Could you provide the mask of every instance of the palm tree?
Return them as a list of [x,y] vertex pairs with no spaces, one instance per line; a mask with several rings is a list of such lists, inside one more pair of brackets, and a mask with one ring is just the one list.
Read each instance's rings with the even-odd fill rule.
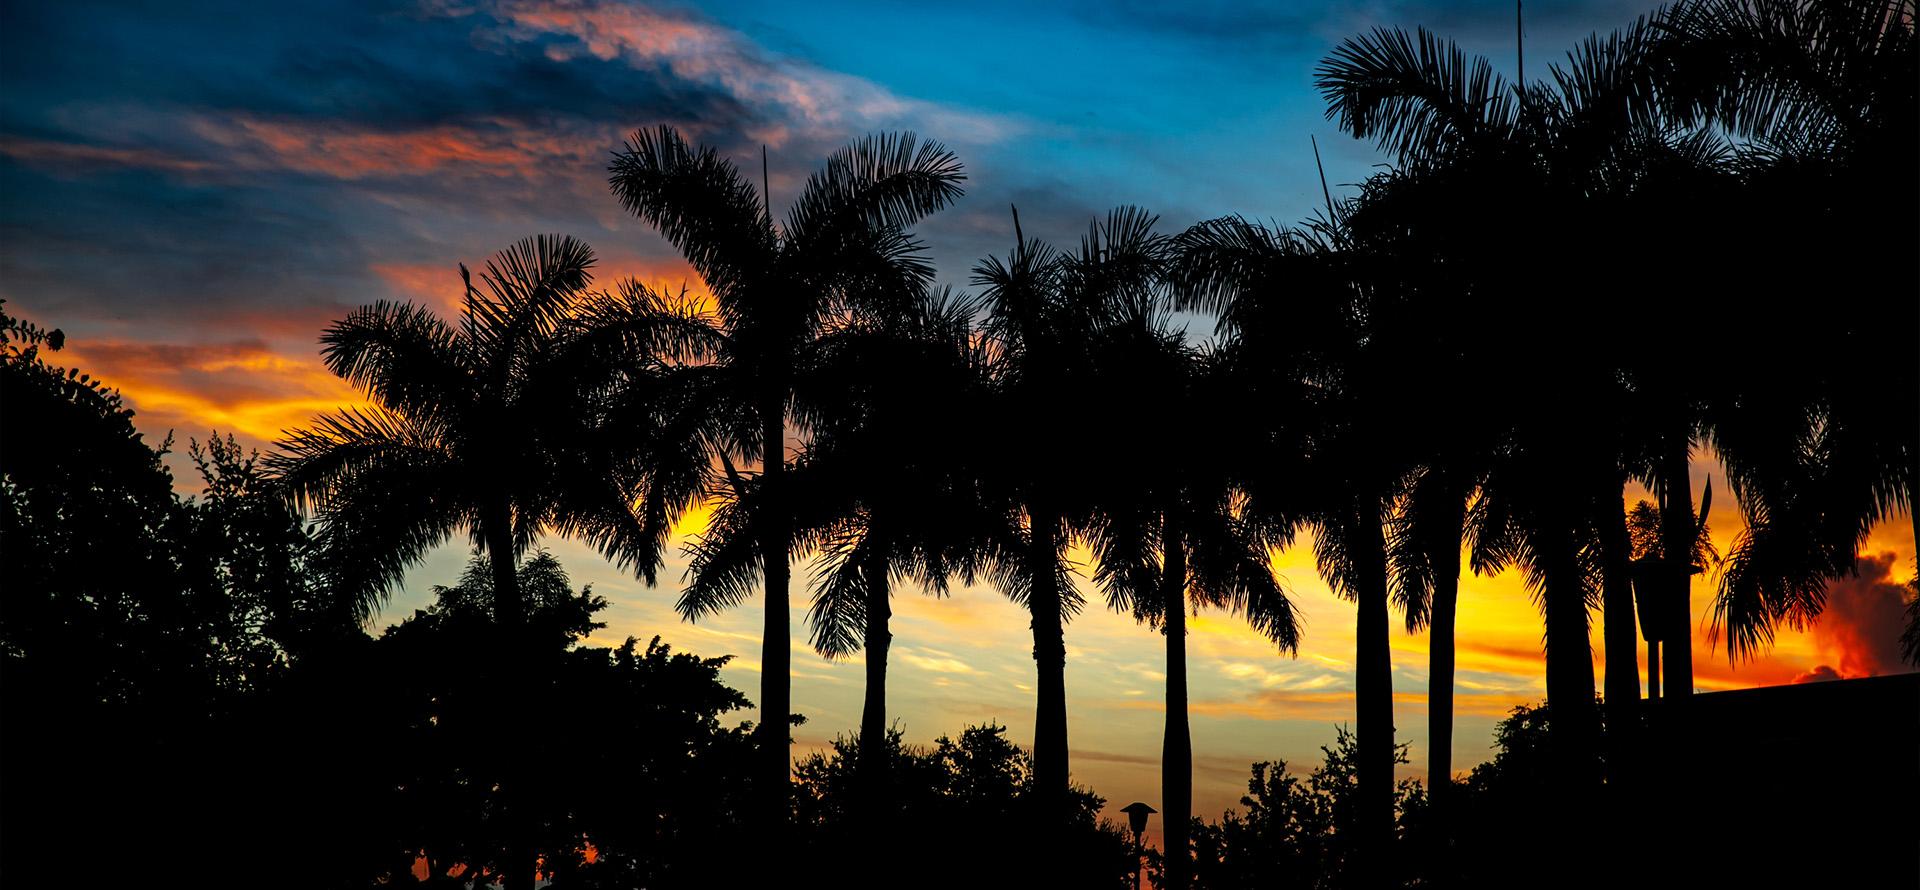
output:
[[[1647,208],[1635,205],[1677,173],[1711,168],[1724,148],[1714,137],[1664,118],[1655,87],[1652,21],[1645,18],[1608,37],[1591,36],[1550,72],[1552,83],[1509,87],[1484,58],[1469,60],[1455,45],[1427,34],[1384,30],[1349,40],[1322,64],[1318,77],[1332,116],[1356,137],[1372,139],[1397,157],[1412,193],[1395,200],[1398,226],[1418,226],[1435,253],[1476,271],[1465,283],[1490,324],[1487,337],[1509,348],[1509,366],[1534,369],[1524,380],[1510,373],[1505,399],[1516,411],[1503,478],[1513,494],[1539,503],[1498,507],[1503,518],[1528,527],[1528,542],[1482,548],[1490,559],[1521,558],[1541,585],[1548,618],[1549,697],[1561,690],[1553,726],[1570,765],[1583,762],[1591,703],[1581,549],[1590,546],[1602,576],[1608,702],[1624,707],[1639,699],[1629,571],[1620,488],[1629,473],[1676,492],[1671,500],[1685,512],[1686,457],[1697,416],[1687,388],[1674,399],[1632,399],[1635,393],[1662,392],[1650,379],[1676,380],[1666,368],[1698,369],[1690,349],[1636,366],[1620,362],[1597,325],[1545,331],[1532,322],[1538,282],[1556,279],[1552,264],[1610,269],[1630,243],[1621,238]],[[1623,286],[1597,275],[1561,286],[1573,306],[1595,312],[1629,293],[1652,291],[1648,306],[1682,303],[1663,290]],[[1647,460],[1648,441],[1679,443],[1680,462]],[[1421,204],[1483,214],[1484,227],[1435,215]],[[1571,223],[1546,235],[1523,221],[1545,217]],[[1643,378],[1637,390],[1619,381],[1636,374]],[[1557,495],[1578,507],[1545,503]],[[1486,242],[1484,231],[1505,233]]]
[[[794,554],[816,554],[809,620],[813,649],[831,659],[865,650],[866,687],[856,766],[871,819],[883,819],[888,767],[886,684],[894,580],[910,579],[941,595],[955,574],[966,584],[991,573],[997,548],[1011,547],[1012,522],[982,502],[968,469],[977,444],[951,421],[978,413],[986,393],[985,362],[974,336],[975,304],[943,290],[931,292],[908,313],[860,319],[821,338],[816,359],[796,381],[797,404],[806,406],[812,438],[787,477]],[[696,613],[713,608],[715,596],[743,595],[755,576],[752,490],[744,497],[724,497],[708,530],[694,545],[682,610]]]
[[1411,466],[1395,432],[1400,345],[1395,329],[1373,325],[1399,289],[1391,257],[1368,254],[1348,240],[1338,219],[1326,221],[1312,231],[1274,230],[1233,216],[1200,223],[1181,235],[1171,277],[1178,307],[1217,313],[1219,336],[1238,364],[1241,392],[1269,406],[1265,428],[1257,433],[1265,446],[1242,471],[1249,512],[1276,542],[1302,526],[1312,531],[1318,570],[1332,590],[1356,603],[1356,725],[1361,837],[1358,867],[1369,876],[1383,867],[1394,826],[1393,779],[1394,762],[1387,542],[1384,528]]
[[[1284,651],[1297,652],[1300,628],[1291,601],[1273,574],[1267,555],[1274,542],[1244,513],[1244,500],[1232,485],[1231,464],[1214,456],[1251,450],[1252,443],[1239,438],[1249,425],[1232,419],[1245,409],[1234,386],[1231,357],[1220,351],[1197,352],[1185,344],[1184,333],[1166,330],[1155,306],[1145,310],[1105,331],[1095,345],[1095,372],[1100,378],[1091,412],[1135,433],[1122,465],[1099,468],[1101,478],[1136,481],[1109,486],[1096,501],[1087,534],[1099,565],[1095,574],[1111,606],[1159,628],[1166,639],[1166,717],[1162,762],[1162,809],[1166,886],[1190,887],[1192,866],[1188,840],[1192,792],[1192,758],[1187,696],[1186,611],[1211,606],[1239,613]],[[1181,423],[1138,423],[1142,404],[1181,413]]]
[[[956,157],[936,142],[921,142],[912,134],[869,136],[837,152],[809,179],[781,225],[775,225],[769,204],[729,161],[709,147],[695,148],[670,127],[635,133],[611,164],[610,187],[627,209],[656,228],[692,265],[713,295],[713,330],[704,339],[707,361],[724,371],[714,397],[735,406],[729,413],[754,417],[758,434],[726,445],[743,460],[758,460],[758,555],[767,593],[763,634],[759,776],[767,796],[765,816],[770,827],[787,822],[791,699],[789,606],[791,505],[784,489],[787,420],[796,377],[811,359],[814,342],[847,308],[906,303],[922,293],[933,271],[907,227],[958,198],[963,174]],[[731,604],[739,597],[727,595],[700,604],[683,598],[683,610],[695,615]]]
[[[423,305],[383,302],[360,308],[330,327],[321,340],[327,368],[367,394],[372,406],[321,415],[311,428],[289,434],[270,463],[291,498],[317,520],[324,574],[332,592],[364,620],[410,566],[463,529],[492,566],[492,612],[509,635],[504,658],[520,658],[529,611],[516,570],[518,557],[546,533],[588,540],[613,562],[653,578],[674,511],[702,487],[703,464],[678,461],[672,376],[647,348],[667,304],[642,288],[589,296],[592,249],[571,238],[543,236],[518,243],[490,260],[481,277],[485,293],[467,279],[460,320],[451,325]],[[511,887],[531,887],[536,852],[526,840],[531,818],[509,786],[509,808],[519,839],[503,865]],[[509,713],[519,712],[520,690],[503,690]]]
[[1504,344],[1492,343],[1480,302],[1485,298],[1449,259],[1445,242],[1432,236],[1445,228],[1430,218],[1453,208],[1434,205],[1435,194],[1451,188],[1451,170],[1402,170],[1371,176],[1339,219],[1343,241],[1364,252],[1387,288],[1376,289],[1371,312],[1382,330],[1392,332],[1395,351],[1397,431],[1413,469],[1388,526],[1392,596],[1404,615],[1409,634],[1429,630],[1429,774],[1433,807],[1443,810],[1450,802],[1456,626],[1462,546],[1476,535],[1470,503],[1479,490],[1503,432],[1497,419],[1464,426],[1456,422],[1459,394],[1485,389],[1504,373]]
[[[1729,553],[1715,604],[1714,624],[1725,633],[1730,659],[1749,657],[1771,642],[1776,626],[1804,627],[1821,613],[1827,579],[1852,574],[1856,552],[1873,525],[1907,510],[1920,545],[1920,519],[1912,508],[1920,452],[1920,380],[1912,361],[1912,332],[1920,323],[1913,264],[1885,261],[1908,252],[1920,233],[1913,213],[1886,214],[1881,197],[1916,189],[1916,81],[1920,79],[1913,3],[1908,0],[1704,0],[1679,6],[1660,22],[1660,88],[1675,118],[1719,126],[1740,140],[1741,202],[1728,206],[1729,238],[1752,258],[1750,279],[1735,285],[1747,293],[1831,293],[1827,311],[1785,318],[1765,313],[1734,314],[1732,336],[1753,354],[1791,355],[1797,361],[1744,364],[1741,378],[1710,404],[1711,435],[1747,524]],[[1806,221],[1790,238],[1755,223],[1759,208]],[[1676,510],[1671,533],[1683,544],[1686,530]]]
[[972,272],[987,308],[984,326],[996,389],[994,409],[1003,438],[985,451],[979,472],[988,503],[1010,504],[1026,518],[1019,554],[999,569],[1004,591],[1030,612],[1037,674],[1036,734],[1033,751],[1035,783],[1050,814],[1064,813],[1070,791],[1064,677],[1064,624],[1083,603],[1068,576],[1065,553],[1073,526],[1085,524],[1088,486],[1082,475],[1061,473],[1035,459],[1081,453],[1089,446],[1058,419],[1059,408],[1094,385],[1087,348],[1103,325],[1148,297],[1159,270],[1160,241],[1151,234],[1153,218],[1137,207],[1113,210],[1077,256],[1063,255],[1039,240],[1025,238],[1014,212],[1016,244],[1008,258],[986,257]]
[[1403,499],[1390,524],[1389,547],[1394,599],[1401,607],[1409,633],[1429,630],[1429,786],[1436,809],[1451,802],[1455,645],[1462,542],[1468,535],[1469,500],[1478,487],[1473,468],[1456,454],[1430,454],[1412,476]]

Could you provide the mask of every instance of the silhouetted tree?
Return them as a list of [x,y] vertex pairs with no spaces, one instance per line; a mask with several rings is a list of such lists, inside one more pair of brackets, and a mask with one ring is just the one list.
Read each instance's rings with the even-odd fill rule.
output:
[[[322,355],[329,369],[367,394],[372,405],[322,415],[312,428],[291,434],[271,462],[288,493],[315,516],[322,546],[322,566],[333,595],[364,617],[409,566],[462,529],[493,563],[492,618],[507,628],[523,627],[529,613],[514,568],[519,555],[546,532],[583,538],[614,562],[652,579],[675,508],[684,507],[705,484],[704,467],[670,419],[680,400],[661,397],[668,371],[649,348],[680,319],[653,294],[630,286],[613,295],[588,295],[593,251],[573,238],[543,236],[522,241],[489,261],[478,290],[467,275],[460,320],[450,325],[424,305],[384,302],[361,308],[327,329]],[[522,865],[507,869],[510,889],[529,885],[537,852],[528,845],[519,854]],[[508,672],[502,693],[517,709],[528,707],[516,674]],[[507,645],[502,657],[515,658],[519,647]]]
[[[1428,803],[1422,786],[1411,780],[1400,781],[1393,790],[1397,830],[1390,868],[1374,868],[1357,860],[1365,852],[1357,840],[1363,805],[1357,777],[1359,750],[1353,733],[1340,726],[1334,747],[1321,746],[1325,761],[1304,777],[1291,772],[1284,760],[1253,763],[1247,794],[1239,800],[1246,813],[1228,810],[1217,823],[1195,819],[1196,887],[1212,890],[1282,886],[1316,888],[1367,887],[1365,874],[1384,874],[1388,883],[1374,886],[1418,885],[1437,876],[1417,842]],[[1395,763],[1407,763],[1407,745],[1395,748]],[[1171,886],[1158,880],[1154,886]]]
[[[1730,550],[1715,606],[1714,623],[1725,634],[1730,659],[1750,657],[1771,643],[1776,626],[1804,628],[1821,613],[1827,579],[1851,575],[1856,551],[1873,525],[1911,508],[1920,451],[1920,370],[1915,367],[1912,331],[1920,326],[1920,306],[1910,297],[1920,283],[1912,264],[1898,261],[1920,237],[1920,220],[1910,208],[1889,212],[1882,196],[1913,193],[1920,184],[1912,158],[1920,146],[1916,92],[1920,69],[1912,2],[1896,0],[1707,0],[1679,5],[1660,23],[1660,85],[1674,116],[1723,128],[1739,140],[1740,189],[1726,203],[1726,215],[1752,259],[1737,286],[1752,293],[1785,297],[1820,292],[1827,301],[1822,312],[1790,317],[1765,314],[1730,318],[1746,353],[1794,355],[1793,362],[1748,363],[1713,402],[1711,435],[1747,525]],[[1804,221],[1791,235],[1775,231],[1754,214],[1758,208]]]
[[[1017,884],[1042,871],[1049,875],[1047,886],[1078,888],[1128,887],[1133,865],[1130,841],[1119,827],[1098,817],[1104,800],[1090,790],[1076,786],[1069,790],[1066,813],[1058,812],[1056,796],[1038,785],[1032,757],[1005,737],[1005,726],[968,726],[957,739],[942,735],[929,749],[904,745],[897,729],[888,732],[879,756],[889,763],[888,815],[877,831],[862,812],[867,800],[856,766],[874,755],[860,751],[858,740],[837,738],[830,752],[816,753],[798,763],[796,795],[799,823],[808,830],[811,858],[852,863],[863,876],[908,876],[916,886],[970,888],[983,882]],[[1045,832],[1050,842],[1045,863],[1032,860],[1029,847],[1014,839],[1036,830]]]
[[[909,579],[942,596],[952,575],[969,584],[996,571],[1018,530],[1005,511],[983,500],[973,468],[980,443],[953,422],[983,412],[990,382],[973,323],[977,305],[940,289],[904,312],[857,318],[820,338],[815,360],[796,379],[797,404],[805,407],[811,437],[787,476],[793,553],[815,555],[809,623],[813,648],[830,659],[865,650],[866,691],[860,730],[861,773],[870,793],[886,792],[884,749],[887,729],[886,682],[893,581]],[[690,549],[697,593],[750,584],[757,563],[756,490],[749,485],[740,497],[724,491],[708,527]]]
[[1259,432],[1267,447],[1253,453],[1242,472],[1251,515],[1278,541],[1302,526],[1312,531],[1318,571],[1337,594],[1356,601],[1356,719],[1361,844],[1374,852],[1359,858],[1363,868],[1380,864],[1392,828],[1393,710],[1390,654],[1388,558],[1384,528],[1410,469],[1409,452],[1394,434],[1398,348],[1391,327],[1374,325],[1374,311],[1396,290],[1392,269],[1374,270],[1331,220],[1315,231],[1270,229],[1235,216],[1199,223],[1182,235],[1173,279],[1180,306],[1218,313],[1220,337],[1235,354],[1249,403],[1264,406],[1268,425]]
[[[79,372],[54,366],[44,359],[65,337],[0,314],[0,575],[6,578],[0,604],[0,719],[10,730],[0,742],[0,782],[7,790],[0,836],[0,868],[15,882],[70,880],[81,865],[102,874],[148,868],[210,839],[242,846],[252,823],[237,803],[250,766],[265,758],[244,724],[253,700],[275,689],[309,653],[324,652],[358,632],[349,619],[330,609],[307,564],[313,544],[252,456],[227,437],[188,446],[205,495],[182,498],[159,450],[145,443],[119,393]],[[205,882],[220,886],[227,877],[213,873]],[[237,849],[236,865],[251,860]]]
[[[1095,575],[1111,606],[1161,630],[1166,642],[1166,720],[1161,767],[1164,865],[1169,887],[1192,883],[1187,830],[1191,816],[1192,748],[1187,714],[1186,613],[1207,606],[1232,609],[1284,651],[1297,652],[1300,628],[1292,604],[1269,565],[1269,539],[1262,527],[1245,516],[1244,498],[1235,485],[1236,462],[1210,456],[1254,453],[1258,447],[1228,352],[1195,350],[1187,345],[1185,332],[1170,328],[1161,268],[1153,268],[1143,287],[1126,294],[1119,311],[1096,330],[1089,346],[1092,383],[1083,389],[1100,437],[1129,441],[1130,446],[1092,456],[1090,470],[1107,482],[1090,499],[1091,519],[1084,532],[1098,563]],[[1095,270],[1104,256],[1138,254],[1157,267],[1170,259],[1170,240],[1152,233],[1153,218],[1144,214],[1116,215],[1087,234],[1074,264]],[[1142,409],[1175,413],[1181,420],[1140,423]]]
[[[958,199],[963,173],[957,158],[937,142],[921,142],[911,134],[871,136],[838,151],[809,180],[789,210],[785,225],[775,226],[768,196],[756,192],[734,165],[710,148],[695,148],[670,127],[636,132],[610,166],[611,189],[628,210],[653,226],[687,258],[713,295],[717,336],[707,337],[704,358],[725,371],[716,396],[757,421],[756,433],[724,445],[744,459],[759,459],[759,557],[767,591],[760,695],[764,792],[769,794],[768,821],[783,823],[790,765],[787,715],[791,714],[789,604],[791,513],[783,483],[788,416],[796,377],[812,360],[813,344],[846,308],[908,304],[923,292],[933,272],[906,227]],[[689,617],[737,603],[747,592],[738,585],[707,589],[697,577],[680,607]]]
[[[1549,696],[1568,700],[1558,724],[1570,771],[1588,759],[1580,752],[1598,737],[1582,713],[1592,689],[1586,602],[1592,592],[1606,613],[1607,701],[1629,708],[1638,698],[1634,613],[1620,489],[1630,472],[1676,488],[1675,502],[1685,485],[1685,455],[1697,417],[1685,392],[1651,405],[1622,380],[1661,363],[1623,364],[1595,328],[1543,330],[1527,324],[1525,305],[1545,263],[1604,256],[1622,244],[1606,225],[1653,180],[1648,169],[1704,167],[1722,145],[1710,134],[1670,125],[1660,112],[1649,50],[1654,26],[1645,18],[1610,36],[1589,38],[1569,54],[1566,66],[1549,66],[1551,84],[1508,85],[1484,58],[1469,59],[1457,47],[1430,34],[1383,30],[1349,40],[1320,65],[1317,81],[1341,127],[1396,154],[1418,199],[1434,209],[1467,197],[1491,206],[1470,238],[1431,229],[1463,230],[1458,219],[1400,220],[1425,226],[1454,262],[1474,263],[1479,291],[1496,325],[1519,323],[1510,340],[1487,331],[1514,350],[1513,365],[1555,370],[1511,383],[1504,394],[1510,423],[1487,487],[1490,515],[1500,519],[1478,548],[1488,566],[1519,560],[1540,586],[1547,625]],[[1593,311],[1616,297],[1595,279],[1562,288],[1577,311]],[[1526,230],[1522,221],[1539,216],[1580,221],[1548,240]],[[1679,443],[1681,463],[1643,461],[1650,438]]]
[[1026,607],[1032,618],[1037,697],[1034,754],[1036,781],[1043,793],[1067,794],[1069,782],[1064,666],[1064,624],[1084,602],[1070,580],[1064,555],[1075,525],[1086,521],[1088,501],[1086,482],[1033,456],[1077,453],[1083,447],[1077,434],[1058,421],[1059,407],[1097,384],[1087,349],[1105,323],[1124,315],[1157,281],[1162,247],[1149,235],[1152,217],[1134,207],[1113,210],[1097,238],[1081,256],[1063,255],[1037,239],[1026,239],[1014,214],[1016,246],[1005,260],[993,255],[982,260],[972,272],[988,308],[985,324],[996,388],[996,441],[982,475],[991,499],[1010,504],[1026,515],[1022,552],[1001,572],[1003,592]]
[[[261,851],[258,867],[301,863],[287,884],[347,887],[412,881],[417,874],[442,887],[513,879],[529,834],[541,856],[540,873],[556,887],[676,886],[714,882],[735,868],[724,850],[745,827],[750,740],[745,726],[725,727],[720,720],[749,702],[718,679],[724,660],[675,653],[657,639],[603,648],[584,644],[608,602],[585,588],[576,590],[558,561],[544,551],[533,551],[516,568],[526,616],[518,628],[498,622],[492,559],[478,551],[455,584],[434,587],[434,601],[378,636],[297,665],[283,684],[257,702],[236,730],[278,742],[249,779],[271,792],[270,818],[246,838]],[[524,690],[525,702],[508,702],[499,691],[510,682]]]

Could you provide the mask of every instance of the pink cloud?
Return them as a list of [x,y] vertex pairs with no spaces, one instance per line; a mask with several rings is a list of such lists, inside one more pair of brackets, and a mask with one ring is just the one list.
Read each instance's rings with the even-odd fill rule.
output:
[[[980,144],[1004,140],[1023,128],[1013,119],[900,96],[871,81],[766,53],[739,33],[690,17],[643,6],[562,0],[528,0],[502,3],[498,14],[509,23],[508,36],[524,41],[558,34],[578,40],[577,50],[558,44],[547,48],[548,56],[563,60],[578,51],[602,60],[622,59],[639,69],[667,68],[676,76],[719,85],[745,105],[771,112],[770,118],[791,123],[771,123],[749,131],[745,136],[778,148],[796,134],[838,143],[859,130],[916,126],[951,141]],[[697,135],[698,122],[688,122]]]
[[210,161],[179,156],[155,149],[93,145],[16,137],[0,137],[0,155],[39,167],[58,169],[86,169],[106,167],[130,167],[181,172],[200,172],[213,166]]

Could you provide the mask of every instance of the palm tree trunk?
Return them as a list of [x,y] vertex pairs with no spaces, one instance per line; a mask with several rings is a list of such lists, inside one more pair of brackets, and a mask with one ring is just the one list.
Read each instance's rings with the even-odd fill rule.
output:
[[766,584],[766,597],[763,636],[759,739],[760,767],[757,773],[763,785],[766,827],[776,848],[782,850],[788,819],[790,771],[791,649],[789,585],[790,581],[788,520],[782,485],[784,477],[784,392],[767,398],[760,407],[763,424],[763,506],[761,546]]
[[1058,586],[1056,529],[1057,517],[1045,509],[1032,508],[1029,566],[1032,575],[1029,605],[1037,675],[1037,700],[1034,757],[1035,782],[1047,819],[1063,819],[1069,786],[1068,742],[1064,676],[1065,655],[1061,593]]
[[1606,706],[1609,781],[1617,786],[1626,783],[1627,778],[1637,771],[1631,759],[1637,747],[1640,696],[1637,629],[1632,598],[1631,547],[1620,480],[1613,480],[1597,502],[1603,564],[1603,647],[1605,659],[1604,699]]
[[1697,534],[1693,513],[1689,467],[1690,437],[1683,432],[1670,438],[1659,457],[1661,474],[1665,482],[1665,495],[1661,504],[1661,543],[1668,575],[1666,612],[1670,617],[1664,640],[1663,695],[1671,698],[1689,696],[1693,691],[1691,642],[1692,624],[1690,597],[1694,543]]
[[1170,510],[1163,520],[1163,600],[1166,646],[1165,728],[1162,767],[1162,805],[1166,887],[1184,890],[1192,885],[1188,834],[1192,793],[1192,758],[1188,708],[1186,652],[1186,548],[1176,519]]
[[872,558],[864,574],[867,580],[866,626],[864,634],[866,687],[859,742],[859,766],[868,818],[878,821],[886,806],[887,772],[889,765],[887,743],[886,684],[887,662],[890,645],[890,589],[887,561],[883,554]]
[[1464,522],[1465,496],[1449,503],[1459,507],[1445,535],[1435,536],[1428,558],[1434,572],[1430,621],[1429,742],[1430,753],[1429,784],[1436,809],[1444,808],[1451,797],[1452,740],[1454,719],[1455,640],[1459,586],[1461,529]]
[[485,528],[482,533],[487,548],[494,589],[493,609],[498,623],[505,628],[519,628],[525,623],[526,615],[518,583],[511,522],[511,507],[503,501],[487,512],[484,520]]
[[1356,743],[1360,760],[1356,770],[1359,811],[1361,885],[1383,885],[1394,832],[1394,770],[1395,760],[1387,565],[1384,535],[1377,503],[1368,498],[1357,504],[1348,538],[1355,574],[1356,616]]
[[1585,787],[1592,761],[1595,717],[1593,706],[1594,678],[1584,585],[1573,540],[1564,527],[1550,530],[1544,537],[1539,558],[1546,562],[1543,567],[1546,632],[1546,683],[1556,778],[1569,805],[1576,790]]
[[[524,639],[528,612],[518,584],[510,505],[504,500],[489,509],[483,519],[482,537],[486,544],[494,587],[494,613],[506,641],[501,656],[508,664],[502,696],[510,735],[519,732],[518,716],[533,713],[535,705],[527,682],[530,640]],[[535,820],[530,810],[530,772],[521,755],[522,747],[511,740],[499,749],[506,752],[507,762],[502,765],[501,799],[508,823],[508,849],[503,867],[504,890],[533,890],[538,852],[533,836]]]

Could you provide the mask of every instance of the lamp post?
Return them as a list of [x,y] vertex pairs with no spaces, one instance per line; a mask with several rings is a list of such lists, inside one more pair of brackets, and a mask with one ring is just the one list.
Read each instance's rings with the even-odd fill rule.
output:
[[1140,885],[1140,862],[1144,855],[1143,834],[1149,815],[1157,812],[1154,808],[1142,802],[1137,801],[1120,809],[1128,815],[1129,826],[1134,837],[1135,888]]

